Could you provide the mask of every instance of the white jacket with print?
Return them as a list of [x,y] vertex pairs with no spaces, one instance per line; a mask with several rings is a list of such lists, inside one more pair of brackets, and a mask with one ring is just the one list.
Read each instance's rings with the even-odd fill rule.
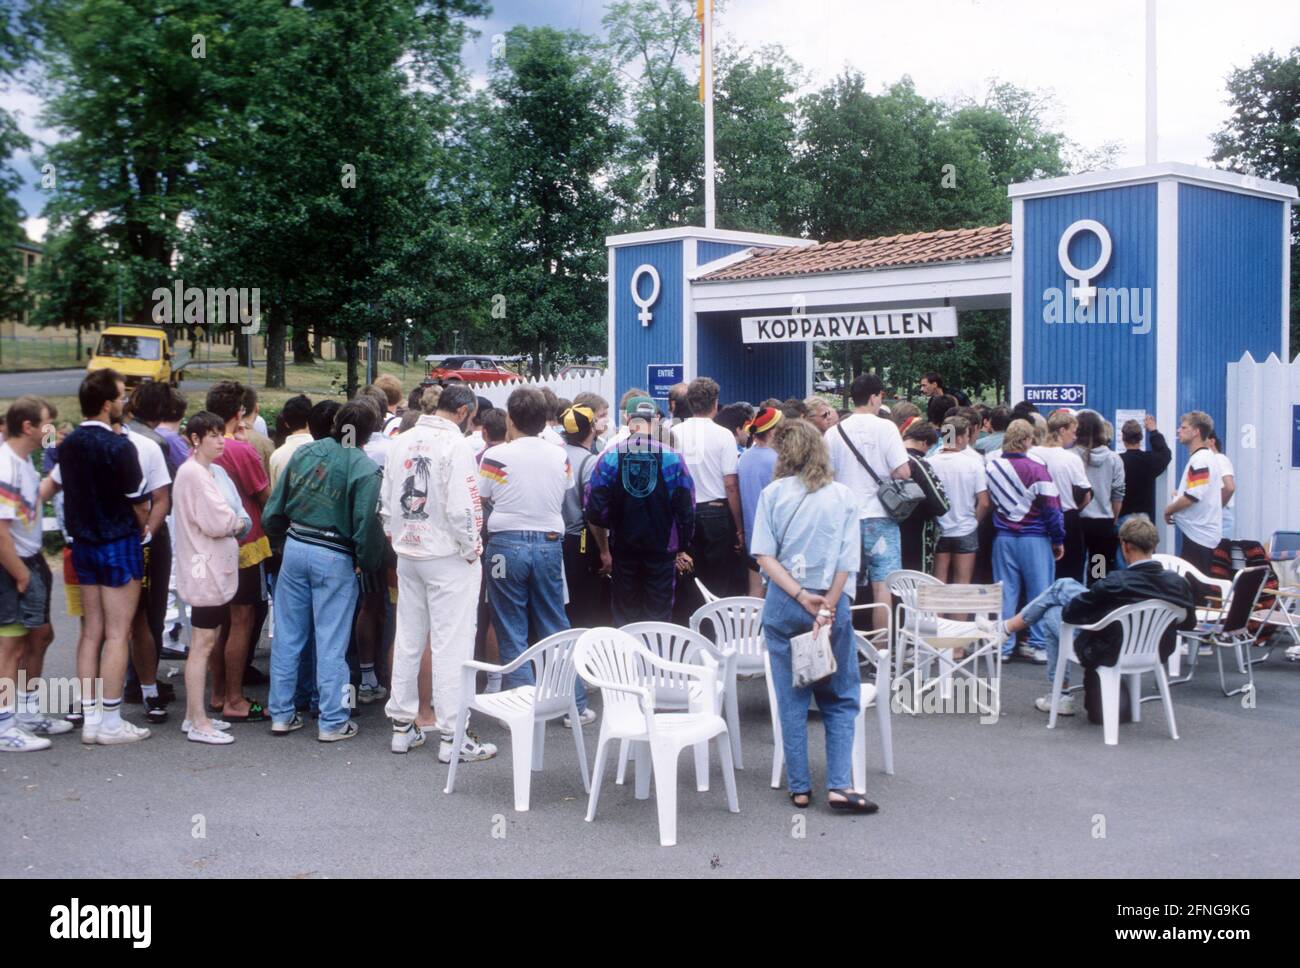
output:
[[394,438],[385,463],[380,503],[381,520],[396,555],[418,560],[457,555],[471,562],[481,555],[482,504],[476,482],[478,469],[470,446],[454,423],[438,415],[422,415],[414,427]]

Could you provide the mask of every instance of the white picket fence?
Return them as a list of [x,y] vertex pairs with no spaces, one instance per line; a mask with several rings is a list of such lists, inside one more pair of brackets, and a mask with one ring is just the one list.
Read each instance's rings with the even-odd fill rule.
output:
[[1300,530],[1300,462],[1300,447],[1293,452],[1293,441],[1300,414],[1295,408],[1300,406],[1300,356],[1288,364],[1272,354],[1265,360],[1257,363],[1248,352],[1238,362],[1229,364],[1227,380],[1228,428],[1221,436],[1234,467],[1236,488],[1235,517],[1236,537],[1267,542],[1276,530]]
[[613,399],[614,389],[613,372],[607,369],[598,375],[581,375],[536,379],[525,379],[500,382],[470,384],[476,394],[490,399],[495,407],[504,408],[510,394],[519,387],[548,387],[561,399],[572,400],[578,393],[592,392],[602,396],[613,408],[618,402]]

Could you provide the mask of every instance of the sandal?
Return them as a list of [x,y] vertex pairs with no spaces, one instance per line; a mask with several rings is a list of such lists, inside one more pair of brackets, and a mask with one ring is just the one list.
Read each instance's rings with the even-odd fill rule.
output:
[[[811,805],[812,799],[811,791],[805,791],[803,792],[791,792],[789,796],[792,803],[797,809],[806,809]],[[803,798],[804,802],[801,803],[797,798]]]
[[270,718],[263,705],[257,702],[250,702],[249,710],[246,715],[224,715],[224,720],[233,723],[246,722],[260,722],[268,720]]
[[[878,805],[868,799],[863,795],[850,790],[842,789],[828,790],[828,803],[831,809],[838,812],[861,814],[872,814],[878,811]],[[830,795],[837,795],[843,798],[839,800],[830,799]]]

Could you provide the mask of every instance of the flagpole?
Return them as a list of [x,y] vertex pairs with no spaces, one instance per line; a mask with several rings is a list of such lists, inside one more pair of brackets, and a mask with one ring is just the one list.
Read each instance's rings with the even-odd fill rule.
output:
[[1156,164],[1158,157],[1156,68],[1157,64],[1156,33],[1156,0],[1146,0],[1145,73],[1146,116],[1145,121],[1145,158],[1147,166]]
[[705,152],[705,228],[714,229],[716,207],[714,177],[715,172],[714,151],[713,36],[713,0],[701,0],[700,5],[703,10],[702,66],[704,96]]

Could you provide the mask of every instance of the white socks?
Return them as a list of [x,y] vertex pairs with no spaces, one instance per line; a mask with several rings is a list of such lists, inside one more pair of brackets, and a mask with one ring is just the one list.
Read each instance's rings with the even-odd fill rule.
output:
[[375,664],[366,664],[362,663],[360,667],[362,675],[362,686],[369,688],[376,688],[379,684],[375,670]]

